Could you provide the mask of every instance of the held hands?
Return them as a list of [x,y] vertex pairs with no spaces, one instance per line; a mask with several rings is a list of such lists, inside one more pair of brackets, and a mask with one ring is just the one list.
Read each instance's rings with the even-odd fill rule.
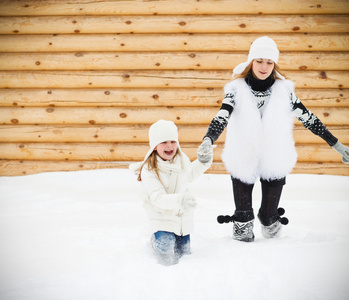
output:
[[213,158],[213,148],[217,147],[215,146],[217,145],[212,145],[211,139],[207,137],[205,137],[202,143],[198,148],[197,153],[198,159],[201,163],[205,163],[212,162]]
[[342,155],[342,162],[346,164],[349,164],[349,149],[348,147],[344,145],[339,142],[337,142],[332,148],[336,150],[338,153]]

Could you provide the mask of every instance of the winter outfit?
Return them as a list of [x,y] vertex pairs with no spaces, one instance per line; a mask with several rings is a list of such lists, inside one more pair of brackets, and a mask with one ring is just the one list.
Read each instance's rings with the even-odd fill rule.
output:
[[223,153],[222,159],[227,169],[233,177],[241,179],[244,182],[251,184],[255,182],[258,177],[266,179],[281,178],[287,175],[293,168],[297,160],[297,155],[293,138],[293,116],[289,100],[289,96],[293,91],[293,86],[291,82],[287,80],[279,80],[274,83],[268,103],[264,110],[262,118],[253,95],[244,79],[240,78],[226,85],[225,89],[226,93],[231,93],[238,90],[235,96],[235,101],[236,105],[227,127],[227,136]]
[[[255,181],[260,178],[262,189],[262,201],[258,216],[261,223],[263,236],[267,238],[277,236],[281,228],[281,224],[287,224],[288,220],[280,217],[285,211],[278,207],[286,175],[291,172],[297,161],[297,155],[293,138],[293,120],[295,116],[304,126],[323,139],[338,152],[343,156],[343,162],[349,162],[349,148],[339,143],[337,138],[332,135],[317,117],[302,104],[294,93],[294,84],[275,71],[276,79],[274,79],[273,72],[266,80],[261,80],[255,77],[251,70],[246,78],[238,78],[227,84],[224,89],[225,95],[221,108],[210,124],[202,144],[199,148],[205,149],[215,142],[227,126],[227,134],[222,159],[227,169],[231,175],[236,209],[234,214],[229,220],[221,218],[221,222],[233,221],[233,237],[237,240],[250,242],[254,240],[253,228],[254,216],[252,205],[252,191]],[[254,41],[251,46],[247,61],[238,65],[234,70],[234,75],[241,74],[254,59],[269,59],[276,63],[279,57],[279,52],[274,41],[266,36]]]
[[[181,255],[190,253],[190,233],[194,230],[193,217],[193,209],[196,205],[195,198],[188,192],[188,184],[201,175],[209,168],[212,162],[213,154],[212,150],[206,155],[201,155],[198,160],[191,162],[187,156],[182,152],[178,140],[178,134],[176,125],[170,121],[160,120],[151,126],[149,132],[149,141],[150,149],[146,155],[142,164],[141,175],[141,180],[143,188],[142,196],[149,219],[151,228],[154,233],[152,237],[152,245],[157,254],[160,262],[166,265],[176,263],[178,259]],[[178,150],[177,155],[170,161],[164,160],[158,155],[156,155],[158,173],[147,164],[147,159],[153,152],[155,147],[163,141],[177,141]],[[134,165],[130,167],[135,169]]]

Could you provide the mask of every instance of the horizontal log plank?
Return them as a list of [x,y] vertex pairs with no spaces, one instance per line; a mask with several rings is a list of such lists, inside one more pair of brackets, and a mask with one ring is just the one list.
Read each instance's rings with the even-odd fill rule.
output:
[[[92,89],[0,89],[0,106],[18,106],[35,107],[56,106],[60,107],[83,106],[132,106],[140,107],[143,106],[173,106],[190,107],[211,106],[220,107],[224,96],[223,87],[219,88],[207,88],[201,89],[197,88],[189,89]],[[306,107],[323,106],[349,107],[349,89],[296,89],[296,93],[299,98]]]
[[[179,70],[175,71],[142,71],[129,70],[125,71],[25,71],[0,71],[0,88],[102,88],[217,88],[221,88],[231,80],[232,71],[218,70],[220,71],[208,70],[204,71],[194,70],[183,71]],[[298,88],[349,88],[349,76],[348,72],[340,71],[284,71],[286,77],[292,79]]]
[[[128,162],[113,162],[79,161],[32,161],[10,160],[0,160],[0,176],[14,176],[31,175],[46,172],[61,172],[80,171],[104,169],[124,169],[128,168],[129,164]],[[298,162],[292,172],[295,174],[315,174],[336,175],[349,176],[349,169],[342,163],[310,163]],[[224,163],[213,163],[211,167],[205,173],[218,174],[228,174],[223,164]]]
[[[169,107],[133,108],[123,107],[119,108],[115,107],[107,108],[103,107],[99,108],[90,107],[82,108],[70,108],[58,107],[40,108],[30,107],[26,108],[18,107],[4,107],[0,109],[0,124],[6,125],[49,124],[65,125],[74,124],[86,125],[135,124],[152,124],[161,118],[173,121],[179,124],[209,124],[218,111],[217,107],[203,107],[199,109],[192,107],[188,107],[184,109],[179,107]],[[341,107],[314,107],[310,110],[319,117],[325,125],[349,125],[349,108]]]
[[[116,89],[112,88],[110,89],[0,89],[0,106],[138,106],[220,106],[224,95],[223,88],[215,89],[211,88],[199,89]],[[331,106],[336,103],[339,105],[349,106],[349,90],[331,90],[314,92],[314,93],[323,98],[320,102],[328,103]]]
[[0,159],[0,176],[17,176],[30,175],[47,172],[62,172],[81,171],[101,169],[117,169],[121,168],[125,169],[128,168],[129,163],[121,162],[111,162],[95,161],[91,162],[87,161],[38,161],[8,160],[4,160]]
[[[151,51],[155,52],[176,51],[237,51],[244,52],[246,56],[252,42],[262,35],[254,33],[250,34],[170,34],[166,35],[162,34],[100,34],[36,35],[0,35],[0,52],[59,52],[110,51],[125,52],[136,51]],[[323,51],[327,52],[336,51],[348,51],[349,45],[349,34],[343,34],[339,33],[333,34],[317,34],[313,33],[309,34],[302,33],[282,34],[271,33],[267,35],[276,41],[280,52],[289,51],[303,51],[314,52]]]
[[[246,61],[246,54],[242,54],[231,52],[192,52],[188,53],[184,52],[177,53],[169,52],[161,52],[151,53],[135,52],[129,53],[109,52],[67,53],[0,53],[0,70],[109,70],[163,70],[170,69],[179,70],[183,69],[210,70],[233,70],[235,66],[242,62]],[[279,67],[283,70],[322,70],[320,71],[335,70],[343,71],[349,69],[349,52],[318,52],[306,53],[302,52],[292,53],[283,53],[278,62]]]
[[[38,161],[6,160],[0,160],[0,176],[16,176],[29,175],[47,172],[60,172],[81,171],[103,169],[124,169],[128,168],[129,164],[128,162],[116,162],[86,161]],[[314,174],[339,175],[345,176],[349,176],[349,168],[342,163],[310,163],[298,162],[291,173]],[[213,163],[211,167],[205,173],[220,174],[228,174],[223,164],[224,163]]]
[[4,17],[0,18],[0,34],[74,34],[79,33],[88,34],[119,33],[229,33],[260,33],[269,32],[288,33],[292,32],[321,33],[345,33],[349,32],[349,21],[346,15],[234,15],[223,16],[221,15],[199,15],[193,16],[184,15],[180,16],[42,16]]
[[[72,143],[82,142],[97,143],[105,142],[148,143],[148,137],[149,125],[139,125],[95,126],[69,126],[29,125],[2,125],[0,128],[0,142],[25,142],[58,143],[63,143],[67,142]],[[179,139],[180,143],[185,142],[192,142],[201,143],[209,125],[181,125],[179,128]],[[325,143],[323,140],[301,125],[297,125],[294,130],[294,139],[297,144],[308,144]],[[328,126],[328,128],[333,135],[338,138],[340,142],[349,145],[349,126]],[[224,142],[226,134],[225,130],[216,143]]]
[[39,1],[31,0],[27,1],[19,0],[2,0],[1,5],[0,16],[55,15],[139,15],[184,14],[256,14],[344,14],[349,13],[348,6],[346,0],[320,0],[314,1],[292,0],[294,1],[285,0],[265,1],[261,2],[250,0],[236,0],[232,6],[231,0],[207,1],[187,0],[184,2],[180,0],[174,0],[168,1],[164,0],[152,1],[132,0],[134,1],[92,1],[88,0],[70,1],[66,0],[56,1],[51,0],[47,1]]
[[[71,160],[104,161],[142,161],[149,148],[149,144],[106,143],[0,143],[1,158],[11,160]],[[311,145],[297,145],[298,161],[309,162],[341,162],[341,157],[337,152],[327,145],[319,144],[313,144]],[[192,160],[196,159],[197,155],[197,148],[200,143],[181,143],[181,148],[188,156]],[[217,144],[217,148],[214,151],[214,161],[221,162],[221,156],[223,148],[223,144]]]

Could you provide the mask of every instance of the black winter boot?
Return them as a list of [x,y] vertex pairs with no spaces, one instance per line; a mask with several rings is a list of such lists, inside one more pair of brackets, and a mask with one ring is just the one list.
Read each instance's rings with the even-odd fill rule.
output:
[[246,242],[254,242],[253,224],[254,220],[254,215],[252,207],[252,191],[255,184],[247,184],[236,178],[231,177],[233,186],[234,199],[236,210],[232,218],[233,224],[233,239]]
[[270,238],[277,237],[280,233],[280,231],[282,227],[282,225],[287,225],[289,221],[288,220],[288,219],[284,217],[280,217],[285,213],[285,210],[281,207],[277,209],[277,214],[274,216],[267,218],[263,217],[260,213],[259,211],[258,216],[258,217],[260,221],[262,224],[262,235],[266,238]]
[[286,182],[285,178],[275,180],[269,180],[271,181],[261,179],[262,191],[262,200],[261,207],[258,214],[258,218],[262,224],[262,235],[266,238],[272,238],[277,236],[280,232],[281,228],[281,224],[287,225],[288,219],[279,217],[284,214],[284,209],[278,207],[282,191],[284,186]]
[[250,211],[235,211],[235,212],[232,218],[234,224],[233,225],[233,239],[240,241],[247,242],[253,242],[254,240],[253,225],[254,227],[254,217],[253,210],[248,210]]

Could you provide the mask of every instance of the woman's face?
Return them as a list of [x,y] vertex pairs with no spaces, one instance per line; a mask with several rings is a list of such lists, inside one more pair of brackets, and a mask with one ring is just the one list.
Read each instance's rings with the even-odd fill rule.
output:
[[268,78],[271,74],[274,68],[274,63],[272,60],[268,59],[255,59],[254,61],[253,59],[252,69],[254,77],[258,78],[256,79],[264,80]]
[[157,145],[154,150],[156,150],[159,156],[164,160],[172,160],[177,152],[177,142],[175,141],[166,141]]

